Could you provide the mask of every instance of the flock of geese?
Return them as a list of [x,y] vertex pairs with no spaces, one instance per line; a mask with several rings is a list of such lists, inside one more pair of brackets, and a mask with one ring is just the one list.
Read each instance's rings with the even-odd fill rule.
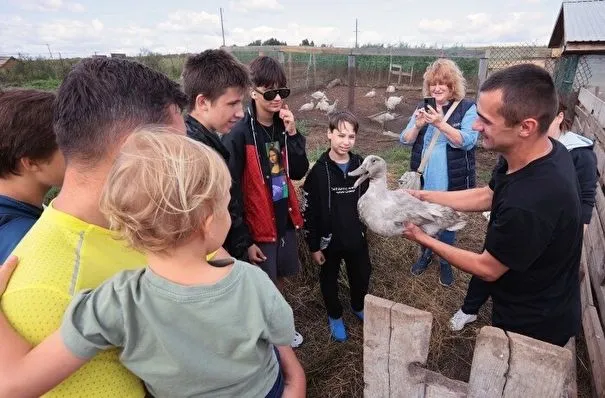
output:
[[[315,110],[319,110],[327,113],[328,114],[333,112],[336,108],[339,100],[337,99],[330,103],[326,94],[321,91],[317,91],[311,94],[309,102],[303,104],[299,109],[299,111],[304,112]],[[400,104],[403,100],[404,96],[390,96],[385,99],[385,105],[387,112],[379,115],[372,119],[382,124],[386,121],[394,119],[394,115],[388,112],[394,110],[396,106]],[[364,97],[368,98],[372,98],[376,96],[376,91],[373,87],[369,92],[366,93]],[[389,85],[386,90],[387,93],[394,93],[396,89],[394,85]]]

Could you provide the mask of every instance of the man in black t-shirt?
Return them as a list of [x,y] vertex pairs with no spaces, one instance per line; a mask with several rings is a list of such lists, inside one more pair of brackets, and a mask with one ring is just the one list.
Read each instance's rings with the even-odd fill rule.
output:
[[479,211],[492,210],[483,252],[479,254],[452,247],[426,235],[416,226],[409,224],[405,236],[429,248],[458,268],[488,281],[493,303],[492,322],[494,326],[562,346],[579,331],[581,315],[579,284],[579,266],[582,242],[581,206],[575,171],[571,157],[565,147],[547,136],[547,129],[557,112],[557,99],[552,79],[544,69],[525,63],[492,74],[482,86],[477,104],[479,117],[472,128],[482,134],[484,147],[499,152],[504,160],[497,164],[488,187],[454,192],[411,191],[413,195],[421,199],[449,206],[461,211]]

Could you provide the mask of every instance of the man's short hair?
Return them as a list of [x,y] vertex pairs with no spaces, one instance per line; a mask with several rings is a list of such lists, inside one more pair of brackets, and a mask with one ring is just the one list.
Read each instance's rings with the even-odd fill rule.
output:
[[552,78],[546,70],[533,64],[520,64],[495,72],[481,85],[480,92],[487,92],[497,90],[502,90],[502,105],[498,113],[504,117],[507,126],[513,126],[528,118],[535,118],[538,122],[538,129],[540,133],[545,134],[557,113],[558,105],[558,99]]
[[190,56],[185,63],[182,75],[184,90],[189,99],[189,111],[194,109],[197,95],[202,95],[212,102],[219,98],[229,88],[236,88],[243,92],[249,88],[250,84],[249,73],[245,65],[244,65],[227,52],[222,50],[207,50],[202,53]]
[[28,89],[14,89],[6,91],[0,91],[0,179],[11,175],[19,175],[19,162],[21,158],[26,158],[43,161],[51,158],[58,148],[55,134],[53,130],[53,117],[55,93]]
[[255,59],[249,64],[253,84],[255,87],[278,88],[286,87],[287,83],[285,72],[281,64],[273,58],[266,56],[260,56]]
[[357,133],[359,128],[359,123],[356,116],[348,110],[337,111],[333,112],[328,115],[329,127],[329,131],[331,132],[335,130],[339,130],[345,122],[350,123],[353,127],[354,132]]
[[182,109],[187,103],[185,94],[180,90],[180,86],[165,75],[137,62],[124,59],[108,58],[89,58],[81,61],[71,70],[59,88],[55,113],[55,128],[58,144],[68,163],[72,158],[90,165],[101,159],[118,144],[125,133],[134,130],[139,126],[149,124],[169,124],[171,120],[170,105]]

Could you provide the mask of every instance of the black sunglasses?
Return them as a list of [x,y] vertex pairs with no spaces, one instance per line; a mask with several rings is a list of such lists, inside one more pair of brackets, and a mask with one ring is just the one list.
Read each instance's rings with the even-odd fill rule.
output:
[[267,101],[271,101],[275,99],[278,94],[279,94],[280,98],[283,99],[287,98],[290,94],[291,90],[289,88],[285,88],[273,89],[262,92],[259,90],[255,88],[254,90],[260,94],[262,94],[263,98]]

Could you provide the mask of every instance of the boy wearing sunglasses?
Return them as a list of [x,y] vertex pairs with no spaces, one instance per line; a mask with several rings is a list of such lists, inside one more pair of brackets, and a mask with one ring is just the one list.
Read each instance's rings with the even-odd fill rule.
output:
[[[283,100],[289,96],[285,73],[281,65],[271,57],[261,56],[251,62],[249,66],[252,78],[251,103],[242,119],[233,128],[230,134],[222,139],[230,154],[229,166],[233,181],[231,192],[232,200],[230,207],[232,219],[243,216],[244,223],[232,226],[227,240],[229,252],[235,256],[246,255],[248,261],[258,265],[266,272],[281,291],[284,278],[295,275],[300,269],[297,247],[296,230],[302,228],[303,220],[295,191],[291,181],[303,179],[310,165],[305,150],[306,140],[296,129],[294,116]],[[297,332],[291,346],[297,347],[302,343],[303,337]]]

